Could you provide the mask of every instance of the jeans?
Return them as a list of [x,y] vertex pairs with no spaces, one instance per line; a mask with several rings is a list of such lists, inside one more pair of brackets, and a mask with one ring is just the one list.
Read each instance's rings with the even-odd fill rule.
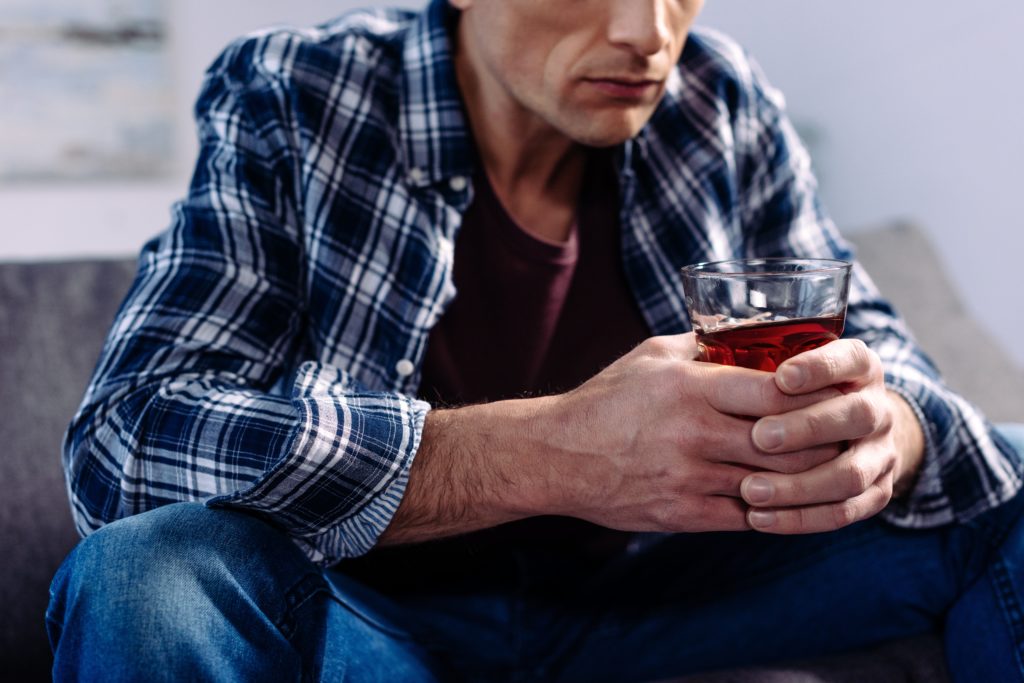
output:
[[[109,524],[79,543],[54,577],[46,621],[55,656],[54,680],[239,681],[435,681],[464,680],[641,681],[718,668],[829,654],[869,646],[888,639],[941,632],[953,681],[1024,681],[1024,494],[968,523],[929,530],[901,530],[873,518],[827,534],[787,537],[750,533],[668,534],[590,571],[552,565],[545,557],[509,551],[513,580],[492,589],[426,591],[399,595],[382,595],[339,571],[316,568],[284,534],[252,515],[190,503],[173,504]],[[1024,454],[1024,425],[1003,431]]]

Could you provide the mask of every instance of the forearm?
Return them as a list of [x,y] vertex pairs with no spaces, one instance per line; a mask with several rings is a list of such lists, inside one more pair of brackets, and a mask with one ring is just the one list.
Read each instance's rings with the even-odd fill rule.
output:
[[465,533],[536,515],[554,512],[557,476],[554,458],[547,444],[544,416],[554,398],[536,398],[490,403],[449,410],[434,410],[427,415],[419,448],[412,465],[403,499],[389,525],[377,542],[381,545],[412,543]]

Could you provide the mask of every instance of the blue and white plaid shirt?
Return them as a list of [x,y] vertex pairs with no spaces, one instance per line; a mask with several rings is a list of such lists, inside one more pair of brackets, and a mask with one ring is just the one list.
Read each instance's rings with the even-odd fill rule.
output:
[[[471,178],[478,162],[454,77],[446,1],[437,0],[421,13],[382,11],[354,13],[312,30],[271,30],[233,43],[209,70],[195,110],[202,149],[187,198],[174,207],[171,228],[143,248],[138,274],[109,334],[91,384],[65,438],[64,459],[78,530],[85,534],[112,520],[176,501],[193,500],[248,510],[286,530],[314,561],[324,564],[368,552],[390,521],[403,495],[429,405],[415,398],[426,339],[455,293],[451,280],[454,238],[472,195]],[[809,160],[783,113],[782,99],[734,43],[713,31],[693,31],[663,101],[642,133],[618,150],[623,257],[630,284],[651,329],[661,335],[689,330],[678,268],[689,263],[738,257],[786,255],[849,258],[850,252],[819,205]],[[968,519],[1007,500],[1022,486],[1021,466],[974,408],[948,390],[859,266],[853,281],[846,334],[862,338],[884,359],[889,385],[910,400],[926,429],[926,463],[914,491],[884,512],[891,523],[919,528]]]

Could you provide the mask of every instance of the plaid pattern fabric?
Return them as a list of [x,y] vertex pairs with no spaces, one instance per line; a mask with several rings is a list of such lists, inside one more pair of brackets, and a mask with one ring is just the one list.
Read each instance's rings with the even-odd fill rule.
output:
[[[65,438],[64,459],[75,518],[83,535],[118,518],[176,501],[193,500],[248,510],[286,530],[314,561],[325,564],[369,551],[401,501],[429,405],[414,398],[427,336],[454,294],[451,277],[454,236],[472,195],[471,179],[477,160],[458,92],[446,30],[450,10],[439,0],[420,13],[377,11],[350,14],[312,30],[268,30],[233,43],[209,69],[196,108],[201,150],[187,197],[174,207],[170,229],[143,247],[138,274],[110,332],[92,381]],[[852,256],[818,203],[809,161],[784,114],[781,99],[735,43],[709,30],[694,31],[659,109],[643,132],[618,150],[624,259],[629,280],[651,329],[662,335],[689,330],[678,269],[691,262],[757,255]],[[926,469],[911,496],[884,514],[904,526],[929,526],[970,517],[1007,499],[1021,487],[1021,466],[973,408],[948,390],[861,269],[856,268],[846,335],[864,338],[884,359],[890,384],[911,401],[927,429]]]

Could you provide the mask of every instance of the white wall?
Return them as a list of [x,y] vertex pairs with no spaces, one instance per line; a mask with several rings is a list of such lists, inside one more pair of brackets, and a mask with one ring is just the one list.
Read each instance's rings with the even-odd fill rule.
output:
[[[956,265],[953,277],[975,315],[985,323],[1024,368],[1024,328],[1019,262],[1024,251],[1024,218],[1019,210],[1024,158],[1024,52],[1017,47],[1024,28],[1024,3],[993,0],[943,4],[924,0],[862,0],[855,2],[788,0],[707,0],[702,23],[722,28],[741,40],[764,66],[771,80],[786,93],[793,119],[814,134],[812,142],[826,205],[844,231],[873,226],[895,218],[912,219],[928,231],[947,263]],[[134,253],[144,240],[167,225],[168,206],[184,192],[195,147],[189,113],[203,70],[227,42],[241,33],[273,23],[310,24],[374,0],[305,0],[287,3],[276,0],[169,0],[180,141],[173,176],[163,182],[0,187],[0,259],[79,256]],[[391,4],[418,6],[423,0],[399,0]]]

